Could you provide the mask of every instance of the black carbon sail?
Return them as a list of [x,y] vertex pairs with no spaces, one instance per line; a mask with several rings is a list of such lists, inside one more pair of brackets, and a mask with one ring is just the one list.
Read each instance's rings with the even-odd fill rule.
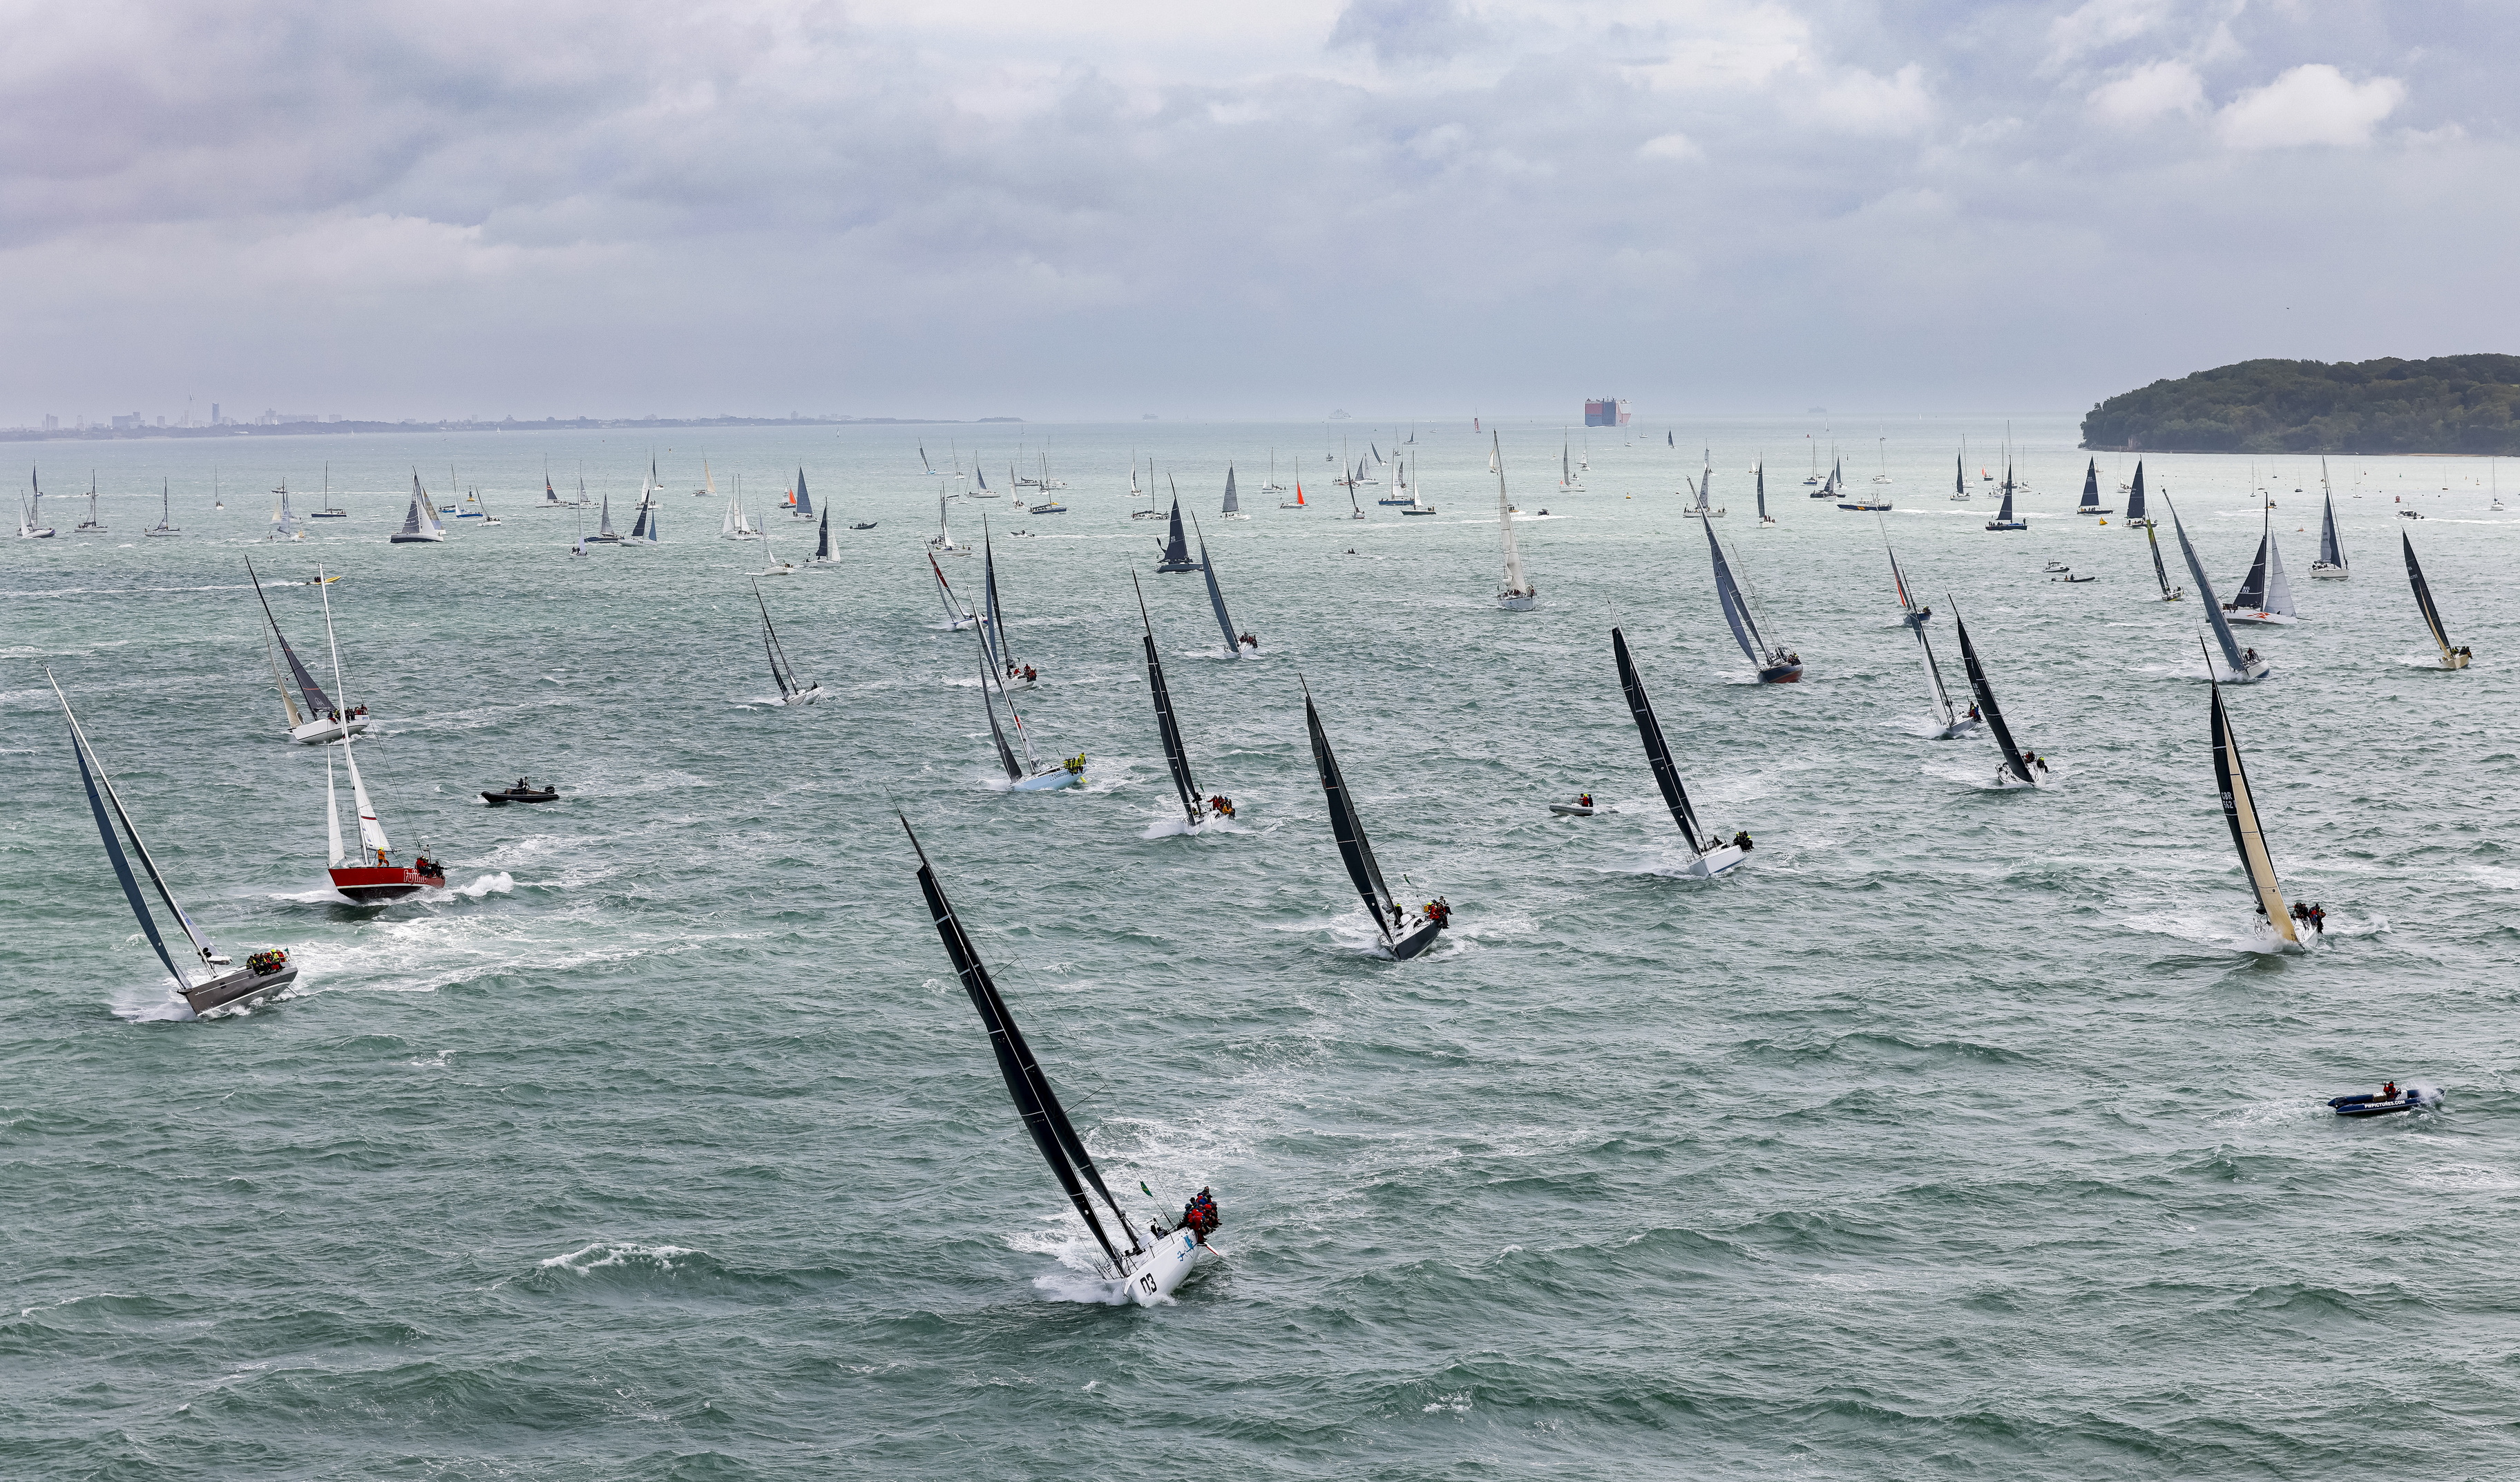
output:
[[2446,664],[2458,652],[2450,642],[2430,590],[2412,548],[2410,539],[2402,529],[2402,547],[2411,589],[2427,627],[2441,651]]
[[1134,1255],[1142,1250],[1126,1213],[1113,1198],[961,924],[905,816],[901,822],[920,858],[918,879],[946,952],[988,1033],[1002,1075],[1029,1134],[1113,1267],[1125,1271],[1126,1264],[1096,1212],[1084,1187],[1088,1183],[1110,1209]]
[[785,655],[758,586],[755,581],[756,602],[763,617],[765,649],[774,678],[784,698],[800,694],[802,689]]
[[279,628],[258,576],[248,558],[246,561],[258,599],[265,611],[272,635],[304,701],[307,720],[325,718],[335,709],[333,703],[291,646]]
[[1984,667],[1955,606],[1953,615],[1973,696],[1984,722],[1998,741],[2004,759],[2004,770],[2023,784],[2032,783],[2030,769],[2011,735],[1993,695]]
[[[1138,589],[1148,681],[1162,745],[1188,823],[1193,828],[1203,821],[1203,808],[1181,737],[1143,597],[1143,589]],[[1133,588],[1138,584],[1133,571]]]
[[2197,556],[2173,506],[2170,506],[2175,531],[2192,579],[2198,587],[2205,613],[2226,660],[2233,674],[2247,676],[2246,657],[2224,614],[2224,608],[2217,601]]
[[1170,516],[1168,538],[1164,544],[1156,569],[1160,572],[1185,572],[1199,569],[1199,563],[1192,560],[1176,485]]
[[1652,774],[1688,847],[1694,852],[1704,854],[1709,845],[1682,782],[1622,631],[1615,626],[1612,631],[1614,655],[1622,691],[1635,720]]
[[1393,924],[1398,906],[1383,879],[1311,696],[1306,693],[1306,717],[1309,734],[1328,806],[1333,834],[1351,877],[1386,944],[1394,942]]
[[2079,508],[2081,513],[2093,514],[2106,513],[2099,508],[2099,493],[2095,458],[2087,460],[2087,472]]
[[2344,570],[2347,565],[2337,531],[2331,489],[2328,485],[2325,462],[2322,458],[2323,517],[2318,560],[2320,564]]
[[2268,607],[2269,553],[2272,544],[2271,514],[2261,516],[2267,527],[2262,530],[2262,540],[2255,553],[2252,564],[2233,600],[2225,605],[2226,610],[2256,611]]
[[2140,459],[2130,486],[2129,500],[2126,510],[2126,517],[2129,523],[2147,522],[2143,465]]
[[829,524],[830,520],[830,513],[827,507],[820,515],[818,545],[813,560],[818,562],[829,562],[832,559]]
[[1213,611],[1220,628],[1229,654],[1238,655],[1240,651],[1239,638],[1230,617],[1215,573],[1211,558],[1204,544],[1203,531],[1199,536],[1199,567],[1203,573]]
[[2217,682],[2213,687],[2211,710],[2212,749],[2223,810],[2261,915],[2285,941],[2299,942],[2262,831],[2237,742]]

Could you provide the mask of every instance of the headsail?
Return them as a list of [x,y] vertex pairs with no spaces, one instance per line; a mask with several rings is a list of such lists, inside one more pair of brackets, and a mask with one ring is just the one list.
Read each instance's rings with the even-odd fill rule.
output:
[[1170,516],[1168,536],[1163,548],[1158,565],[1158,570],[1185,571],[1197,568],[1190,556],[1186,531],[1176,484]]
[[2131,484],[2125,517],[2131,523],[2147,520],[2145,501],[2145,489],[2143,464],[2140,459]]
[[997,713],[997,699],[1003,696],[1002,672],[996,665],[983,622],[979,629],[981,666],[983,671],[981,695],[993,741],[1002,767],[1011,783],[1021,781],[1026,774],[1009,743]]
[[2343,569],[2347,564],[2338,535],[2331,488],[2329,483],[2325,462],[2322,458],[2323,516],[2318,561],[2323,565]]
[[1332,831],[1350,876],[1386,944],[1392,942],[1396,902],[1383,879],[1310,695],[1306,694],[1306,716],[1309,735],[1326,798]]
[[995,574],[993,545],[984,518],[984,584],[982,608],[980,614],[983,645],[1002,676],[1019,667],[1012,655],[1005,628],[1005,617]]
[[258,599],[263,606],[274,638],[304,700],[308,719],[321,718],[331,713],[336,707],[291,646],[279,628],[258,576],[248,558],[246,562]]
[[2007,772],[2024,784],[2031,783],[2030,769],[2014,741],[1993,695],[1982,662],[1955,606],[1953,615],[1974,697],[1981,716],[2000,745]]
[[[1193,829],[1202,821],[1203,809],[1181,736],[1145,604],[1142,587],[1138,587],[1148,681],[1162,745],[1188,822]],[[1137,587],[1137,576],[1133,570],[1133,587]]]
[[1755,665],[1765,666],[1769,661],[1763,637],[1759,633],[1751,609],[1739,590],[1710,522],[1700,522],[1709,544],[1714,575],[1723,611],[1739,646]]
[[902,825],[920,858],[918,879],[946,952],[989,1035],[1002,1075],[1029,1134],[1114,1268],[1125,1265],[1080,1182],[1080,1175],[1109,1206],[1134,1254],[1141,1250],[1128,1217],[1113,1198],[1007,1008],[978,954],[961,925],[905,816]]
[[68,724],[83,785],[109,856],[128,901],[151,945],[180,988],[192,987],[191,979],[176,965],[148,907],[115,829],[116,820],[130,840],[132,854],[136,854],[160,897],[203,961],[215,957],[215,949],[177,904],[116,794],[100,759],[96,759],[73,712],[47,669]]
[[811,517],[815,513],[807,486],[805,472],[800,466],[797,474],[794,489],[794,514],[801,517]]
[[1240,652],[1239,637],[1227,610],[1208,551],[1201,532],[1199,536],[1199,566],[1203,574],[1212,608],[1224,639],[1229,655],[1238,656]]
[[388,837],[364,787],[363,779],[357,767],[349,739],[345,737],[340,743],[344,764],[351,781],[354,806],[362,851],[376,853],[381,859],[390,853],[391,847]]
[[2289,915],[2263,833],[2237,743],[2218,683],[2213,686],[2211,709],[2212,749],[2223,810],[2261,913],[2283,941],[2298,943],[2299,938]]
[[1710,845],[1687,794],[1621,628],[1612,628],[1614,655],[1620,683],[1656,782],[1690,851],[1703,855]]
[[774,679],[783,697],[790,696],[801,692],[802,688],[795,679],[792,667],[788,663],[756,580],[754,584],[757,605],[763,617],[765,648]]
[[2410,539],[2402,529],[2402,546],[2410,586],[2427,627],[2440,649],[2446,663],[2455,655],[2455,651],[2450,642],[2430,590],[2412,548]]
[[2251,566],[2228,607],[2234,610],[2261,610],[2267,608],[2269,555],[2272,542],[2271,523],[2262,532],[2262,541],[2255,553]]

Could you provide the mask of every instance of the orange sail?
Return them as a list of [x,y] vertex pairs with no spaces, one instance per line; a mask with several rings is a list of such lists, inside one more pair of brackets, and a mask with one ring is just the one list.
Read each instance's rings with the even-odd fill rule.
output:
[[1295,488],[1295,504],[1299,507],[1303,507],[1305,502],[1299,478]]

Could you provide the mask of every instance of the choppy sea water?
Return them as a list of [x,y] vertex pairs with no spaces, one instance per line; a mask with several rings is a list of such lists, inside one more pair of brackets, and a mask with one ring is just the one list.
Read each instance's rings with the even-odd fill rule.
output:
[[[1800,422],[1594,430],[1580,493],[1557,488],[1558,429],[1511,425],[1503,440],[1542,609],[1502,613],[1485,440],[1418,425],[1432,517],[1345,519],[1325,438],[1390,451],[1392,426],[987,428],[992,469],[1047,435],[1068,514],[957,504],[958,536],[990,519],[1043,752],[1092,757],[1089,787],[1039,796],[994,790],[971,634],[944,634],[922,551],[947,437],[968,467],[972,427],[661,432],[667,545],[566,558],[577,516],[526,505],[582,465],[623,527],[649,442],[625,431],[36,447],[57,495],[96,462],[108,530],[0,543],[0,748],[16,783],[0,822],[8,1305],[0,1314],[0,1472],[36,1477],[1167,1477],[1227,1464],[1246,1476],[2294,1477],[2351,1469],[2479,1479],[2512,1472],[2515,963],[2513,516],[2472,460],[2333,460],[2352,580],[2313,583],[2317,466],[2151,458],[2223,586],[2247,564],[2266,485],[2306,623],[2251,635],[2277,674],[2229,696],[2279,871],[2331,923],[2306,958],[2244,951],[2249,904],[2214,795],[2195,606],[2158,603],[2140,532],[2075,516],[2070,425],[2022,423],[2031,530],[1987,534],[1997,423],[1886,426],[1885,520],[1806,498]],[[1110,1306],[923,915],[893,808],[905,809],[1115,1189],[1218,1192],[1225,1252],[1160,1310]],[[381,719],[361,763],[395,843],[449,862],[447,898],[360,912],[324,898],[323,754],[281,738],[245,556],[276,582],[328,569],[351,694]],[[304,973],[284,1002],[209,1022],[179,1018],[104,862],[40,665],[53,665],[179,891],[226,947],[287,946]],[[1991,792],[1992,743],[1924,741],[1922,682],[1888,588],[1883,524],[1912,581],[1968,618],[2016,732],[2056,768],[2040,793]],[[821,707],[772,709],[747,576],[760,548],[717,539],[720,504],[692,497],[701,456],[755,506],[803,464],[845,561],[762,586]],[[1387,874],[1457,907],[1459,928],[1416,963],[1380,961],[1327,834],[1301,725],[1299,675],[1317,696]],[[1610,672],[1612,620],[1624,623],[1708,822],[1759,840],[1747,870],[1688,882]],[[1701,533],[1674,493],[1707,442],[1739,561],[1810,678],[1760,688],[1720,625]],[[1132,450],[1178,477],[1260,658],[1227,663],[1197,577],[1151,575],[1153,525],[1127,516]],[[1141,569],[1199,781],[1241,804],[1239,829],[1178,837],[1141,671],[1129,569]],[[415,463],[439,494],[448,460],[502,519],[432,548],[388,547]],[[2396,547],[2405,524],[2472,670],[2431,671]],[[274,482],[318,483],[354,516],[291,545],[258,544]],[[2340,1125],[2320,1102],[2394,1076],[2443,1089],[2439,1112]],[[566,789],[556,807],[485,809],[473,794],[527,773]],[[322,647],[314,588],[268,591],[302,651]],[[1747,467],[1765,451],[1777,526],[1754,525]],[[1271,450],[1319,510],[1262,492]],[[1618,811],[1579,822],[1544,807],[1584,788]],[[1230,457],[1252,520],[1213,517]],[[167,477],[181,539],[144,541]],[[1873,493],[1864,436],[1843,433],[1854,489]],[[1945,498],[1963,431],[1975,500]]]

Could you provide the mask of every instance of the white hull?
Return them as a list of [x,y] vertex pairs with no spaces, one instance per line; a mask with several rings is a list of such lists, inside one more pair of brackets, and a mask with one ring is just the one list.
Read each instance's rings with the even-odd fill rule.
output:
[[354,717],[342,722],[325,718],[311,720],[290,730],[292,742],[302,744],[322,744],[339,741],[346,736],[365,734],[371,725],[368,717]]
[[2226,611],[2226,621],[2233,625],[2251,625],[2287,626],[2295,624],[2298,620],[2295,616],[2264,611]]
[[764,577],[783,576],[795,574],[797,567],[785,561],[781,561],[754,573],[755,576]]
[[1980,724],[1978,720],[1963,718],[1956,721],[1937,732],[1932,739],[1942,741],[1961,739],[1973,735],[1978,731]]
[[1187,1231],[1177,1231],[1150,1241],[1151,1248],[1136,1260],[1124,1277],[1130,1296],[1140,1306],[1152,1306],[1168,1299],[1193,1270],[1205,1248]]
[[1576,804],[1550,804],[1552,814],[1580,817],[1591,817],[1600,810]]
[[1009,789],[1024,791],[1053,790],[1073,786],[1082,781],[1083,773],[1069,771],[1063,767],[1057,767],[1009,783]]
[[810,705],[819,701],[824,696],[822,687],[817,684],[799,692],[783,697],[780,702],[783,706],[797,706]]
[[2322,562],[2315,562],[2311,569],[2311,574],[2314,579],[2328,580],[2343,580],[2350,578],[2350,569],[2346,566],[2326,564]]
[[1502,609],[1515,611],[1527,611],[1535,609],[1537,605],[1537,594],[1516,594],[1508,592],[1499,595],[1498,605]]
[[1727,843],[1694,858],[1684,868],[1684,874],[1693,877],[1711,878],[1741,865],[1746,859],[1748,852]]

